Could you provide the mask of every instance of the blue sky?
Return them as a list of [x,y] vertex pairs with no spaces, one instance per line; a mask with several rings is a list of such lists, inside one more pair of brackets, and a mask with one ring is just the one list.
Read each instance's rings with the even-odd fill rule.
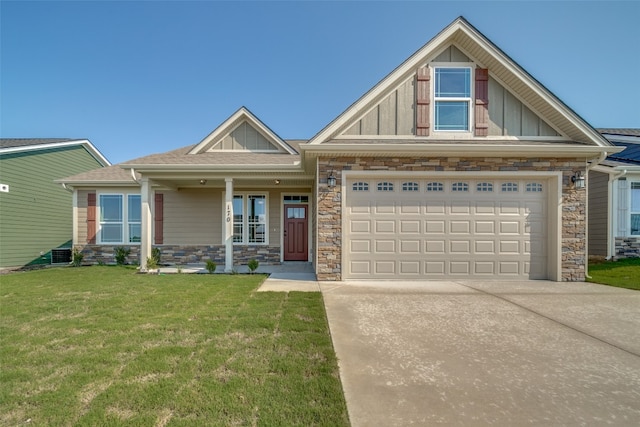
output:
[[259,1],[179,1],[0,1],[0,136],[5,137],[55,137],[88,138],[113,163],[197,143],[244,104],[281,137],[307,139],[314,135],[460,14],[594,127],[640,127],[640,54],[640,2],[636,1],[499,1],[495,2],[379,1]]

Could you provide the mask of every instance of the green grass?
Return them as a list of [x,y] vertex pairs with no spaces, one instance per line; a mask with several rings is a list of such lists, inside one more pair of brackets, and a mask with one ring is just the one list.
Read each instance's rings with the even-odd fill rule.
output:
[[0,282],[0,425],[133,425],[137,426],[320,425],[348,425],[347,412],[320,293],[260,293],[254,292],[265,278],[261,275],[141,275],[127,267],[85,267],[52,269],[3,275]]
[[615,262],[609,261],[598,263],[589,263],[589,274],[592,278],[587,281],[608,285],[630,289],[640,290],[640,259],[623,259]]

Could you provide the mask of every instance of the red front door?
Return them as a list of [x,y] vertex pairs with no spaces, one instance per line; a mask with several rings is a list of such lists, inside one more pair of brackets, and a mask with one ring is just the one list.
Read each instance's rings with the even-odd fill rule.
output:
[[297,205],[284,205],[285,216],[284,223],[284,261],[308,261],[308,205]]

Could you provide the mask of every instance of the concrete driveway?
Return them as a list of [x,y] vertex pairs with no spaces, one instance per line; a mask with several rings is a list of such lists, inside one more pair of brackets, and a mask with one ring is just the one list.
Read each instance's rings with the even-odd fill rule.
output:
[[321,282],[332,337],[337,355],[352,426],[461,425],[554,425],[640,425],[640,292],[586,283],[563,283],[539,281],[517,282],[390,282]]

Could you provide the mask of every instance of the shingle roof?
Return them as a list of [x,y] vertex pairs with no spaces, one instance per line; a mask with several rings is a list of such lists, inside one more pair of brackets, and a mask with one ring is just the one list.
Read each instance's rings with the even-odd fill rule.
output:
[[133,184],[135,183],[131,176],[130,171],[122,168],[118,165],[113,165],[84,172],[68,177],[62,179],[57,181],[68,183],[87,182],[124,183],[129,182]]
[[602,134],[625,136],[640,136],[640,128],[599,128],[596,130]]
[[164,153],[158,153],[142,157],[122,163],[121,166],[134,165],[243,165],[284,165],[293,164],[301,159],[299,154],[294,155],[286,153],[256,153],[240,151],[230,152],[225,152],[219,151],[194,154],[187,154],[195,145],[188,146]]
[[72,141],[75,141],[79,139],[65,138],[0,138],[0,148],[11,148],[33,146],[56,143]]

